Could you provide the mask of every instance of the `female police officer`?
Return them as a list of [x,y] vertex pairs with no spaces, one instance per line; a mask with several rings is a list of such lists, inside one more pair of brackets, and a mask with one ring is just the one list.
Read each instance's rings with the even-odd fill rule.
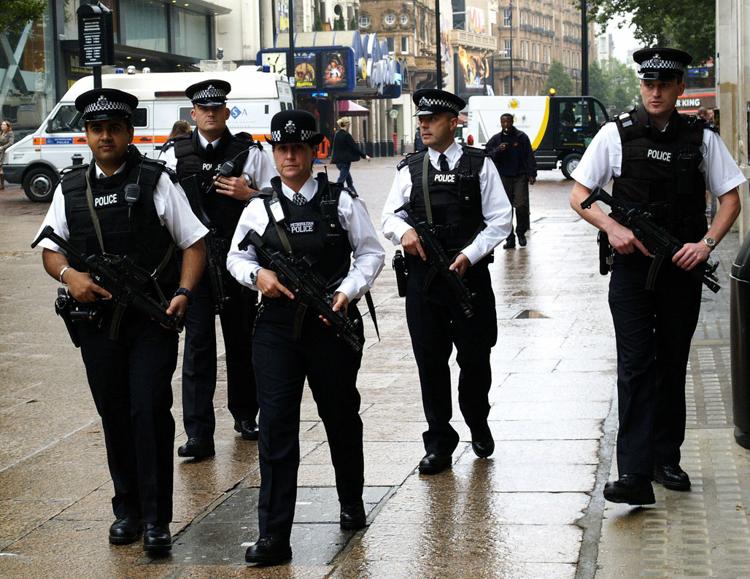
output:
[[272,178],[272,190],[251,201],[241,216],[227,260],[227,269],[240,283],[261,292],[262,298],[252,345],[260,411],[259,428],[261,483],[259,502],[259,540],[247,549],[245,561],[269,565],[281,563],[291,558],[290,536],[295,508],[299,447],[300,402],[306,377],[327,432],[341,508],[341,528],[356,529],[364,527],[362,423],[358,414],[361,399],[355,385],[361,358],[318,317],[305,309],[251,244],[244,252],[237,247],[251,230],[261,236],[262,242],[275,250],[305,257],[334,293],[332,309],[347,312],[350,319],[360,319],[353,301],[369,290],[384,264],[384,251],[364,205],[356,196],[329,182],[323,173],[313,179],[311,171],[315,147],[322,139],[312,115],[303,111],[284,111],[276,114],[271,121],[273,155],[280,177]]

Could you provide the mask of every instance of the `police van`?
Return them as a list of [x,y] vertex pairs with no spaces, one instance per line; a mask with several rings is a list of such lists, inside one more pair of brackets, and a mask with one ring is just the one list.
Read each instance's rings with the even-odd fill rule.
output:
[[548,96],[471,96],[468,103],[468,124],[464,132],[466,143],[471,146],[483,147],[490,138],[501,130],[500,118],[503,113],[511,113],[514,117],[514,126],[528,135],[539,170],[547,170],[560,168],[567,179],[578,164],[586,148],[602,125],[609,119],[604,105],[596,98],[588,96],[557,96],[553,93]]
[[[248,132],[256,139],[265,142],[264,136],[270,135],[270,119],[276,112],[293,108],[292,93],[286,77],[276,73],[264,72],[255,66],[242,66],[233,71],[211,72],[112,74],[102,75],[102,86],[126,91],[138,97],[139,104],[132,118],[135,130],[134,143],[143,153],[156,159],[176,120],[183,119],[193,124],[190,114],[192,105],[183,93],[187,87],[202,80],[216,78],[228,81],[232,87],[227,103],[230,113],[227,125],[231,132]],[[50,201],[59,178],[60,170],[72,164],[72,156],[81,156],[85,164],[91,160],[91,152],[87,145],[80,114],[75,110],[74,101],[82,93],[93,88],[93,77],[89,76],[79,80],[71,87],[37,130],[15,144],[6,151],[4,167],[5,179],[11,183],[21,183],[25,193],[31,201]]]

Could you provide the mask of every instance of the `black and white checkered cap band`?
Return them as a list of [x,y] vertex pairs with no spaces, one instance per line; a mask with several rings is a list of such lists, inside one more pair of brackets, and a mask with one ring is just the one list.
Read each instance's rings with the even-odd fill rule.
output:
[[86,115],[90,113],[96,113],[103,112],[118,111],[127,115],[132,115],[132,108],[123,102],[115,101],[110,101],[103,97],[101,97],[94,102],[88,105],[84,109],[83,114]]
[[201,99],[226,99],[227,94],[223,91],[211,85],[206,88],[195,93],[193,95],[191,100],[194,101]]
[[[311,130],[301,129],[299,132],[299,141],[306,141],[312,138],[317,132]],[[278,130],[271,130],[271,136],[272,140],[277,141],[282,141],[282,131]],[[290,133],[284,131],[285,134],[289,135]]]
[[457,108],[456,104],[450,101],[443,99],[433,99],[422,97],[419,102],[418,107],[419,110],[430,110],[436,107],[440,107],[451,110],[456,112],[460,112]]
[[661,59],[662,58],[652,58],[641,63],[640,66],[641,71],[645,70],[672,70],[680,72],[684,72],[685,68],[684,64],[678,61]]

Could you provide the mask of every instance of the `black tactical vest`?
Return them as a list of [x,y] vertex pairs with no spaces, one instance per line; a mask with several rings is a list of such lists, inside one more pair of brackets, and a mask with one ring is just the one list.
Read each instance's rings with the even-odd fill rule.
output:
[[[157,279],[165,295],[170,296],[178,286],[179,274],[175,248],[170,233],[161,223],[154,205],[154,192],[159,179],[165,168],[163,164],[144,157],[132,146],[128,152],[125,170],[115,175],[99,179],[94,177],[94,164],[85,165],[65,173],[62,178],[62,190],[64,197],[66,218],[70,234],[69,242],[85,255],[102,254],[86,196],[86,173],[89,172],[94,206],[100,224],[105,252],[129,257],[138,265],[150,273],[162,266]],[[124,200],[124,187],[131,183],[138,183],[140,190],[139,199],[131,205]],[[85,265],[72,261],[71,266],[85,271]]]
[[[242,133],[233,136],[227,129],[212,154],[208,155],[199,142],[197,129],[188,137],[174,139],[174,150],[177,161],[176,172],[180,182],[193,175],[198,175],[198,200],[193,197],[195,193],[189,192],[187,186],[185,190],[195,211],[195,203],[200,202],[212,225],[216,230],[216,237],[231,239],[245,205],[245,202],[217,193],[213,185],[213,179],[218,173],[220,167],[226,161],[233,160],[234,168],[230,176],[235,177],[240,176],[248,156],[248,149],[255,144],[262,151],[261,144],[253,142],[249,135]],[[195,212],[200,218],[200,211]]]
[[[319,173],[316,178],[318,184],[316,194],[309,202],[301,206],[289,201],[282,192],[280,177],[273,177],[271,184],[283,209],[285,218],[281,223],[286,233],[294,255],[298,257],[306,257],[312,264],[314,269],[327,283],[329,290],[333,291],[348,273],[350,268],[352,248],[347,233],[341,226],[338,216],[338,202],[343,189],[339,184],[329,183],[324,173]],[[271,215],[270,204],[273,196],[269,193],[264,195],[264,203],[269,216],[269,222],[262,236],[264,242],[274,249],[285,253],[285,249],[279,237]],[[259,264],[265,268],[270,268],[270,264],[260,258]]]
[[673,112],[666,130],[662,132],[650,126],[648,114],[640,107],[630,112],[618,116],[616,121],[622,144],[622,160],[621,175],[614,179],[613,196],[629,206],[648,208],[656,221],[684,242],[697,242],[704,236],[707,230],[705,214],[705,180],[699,168],[703,158],[702,151],[703,133],[705,125],[702,121]]
[[[441,172],[428,163],[428,184],[433,216],[436,232],[447,252],[452,255],[466,247],[484,226],[481,202],[481,192],[479,175],[485,160],[484,151],[475,148],[463,147],[463,154],[453,171]],[[428,150],[423,150],[408,157],[399,167],[403,167],[403,163],[408,163],[412,185],[410,200],[410,213],[419,220],[426,220],[425,199],[422,186],[423,160]]]

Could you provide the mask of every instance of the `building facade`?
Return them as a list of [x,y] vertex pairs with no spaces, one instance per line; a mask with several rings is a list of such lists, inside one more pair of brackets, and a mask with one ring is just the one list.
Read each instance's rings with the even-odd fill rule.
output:
[[[495,94],[537,95],[542,93],[548,78],[549,68],[553,61],[559,61],[573,80],[576,94],[580,94],[581,80],[581,13],[576,0],[499,0],[499,14],[496,53],[494,57],[495,83]],[[589,63],[596,60],[596,48],[594,26],[592,22],[588,25],[589,43]]]

